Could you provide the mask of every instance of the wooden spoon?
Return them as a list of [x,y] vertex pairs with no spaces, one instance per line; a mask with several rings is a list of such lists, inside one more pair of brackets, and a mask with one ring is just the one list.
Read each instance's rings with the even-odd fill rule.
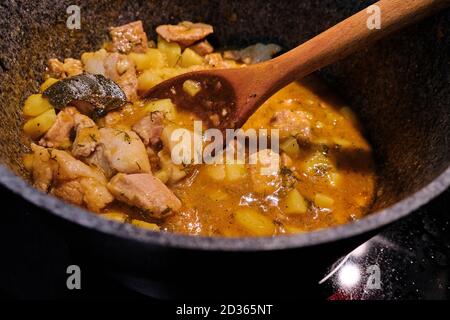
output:
[[[187,73],[168,80],[149,90],[143,97],[151,99],[169,98],[179,107],[193,112],[207,123],[209,127],[215,127],[221,129],[241,127],[263,102],[279,90],[288,84],[317,70],[343,58],[377,40],[390,34],[439,10],[449,6],[450,0],[382,0],[374,4],[379,7],[381,14],[381,29],[369,29],[367,22],[371,15],[367,9],[356,14],[292,50],[270,61],[237,69],[216,69]],[[188,80],[194,81],[202,88],[196,95],[192,96],[183,89],[183,84]]]

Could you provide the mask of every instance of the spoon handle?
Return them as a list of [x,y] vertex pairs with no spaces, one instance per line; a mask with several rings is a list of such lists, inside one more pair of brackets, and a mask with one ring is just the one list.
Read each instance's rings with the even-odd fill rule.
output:
[[[321,68],[331,64],[347,56],[361,48],[391,33],[430,15],[435,12],[450,5],[450,0],[382,0],[352,16],[285,54],[265,64],[266,74],[272,74],[272,83],[267,86],[275,86],[277,90],[297,79],[307,75]],[[379,13],[380,21],[379,28],[375,28],[377,16]]]

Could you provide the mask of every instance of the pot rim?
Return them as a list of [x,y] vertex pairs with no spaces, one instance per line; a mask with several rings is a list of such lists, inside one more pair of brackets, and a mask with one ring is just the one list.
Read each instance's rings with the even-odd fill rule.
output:
[[125,239],[132,240],[148,245],[159,246],[175,249],[186,249],[208,251],[263,251],[293,249],[316,246],[324,243],[337,241],[352,237],[380,228],[408,215],[446,190],[450,185],[450,165],[440,175],[427,185],[408,197],[387,208],[374,212],[360,220],[331,228],[294,235],[267,237],[252,237],[230,238],[182,235],[174,233],[156,232],[136,227],[130,224],[126,224],[105,219],[84,209],[68,203],[44,192],[37,190],[2,164],[0,164],[0,183],[5,187],[29,202],[63,219],[89,229],[93,229],[103,233]]

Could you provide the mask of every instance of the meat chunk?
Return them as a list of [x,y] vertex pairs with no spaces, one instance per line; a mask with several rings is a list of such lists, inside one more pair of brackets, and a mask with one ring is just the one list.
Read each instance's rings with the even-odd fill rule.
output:
[[160,218],[174,211],[178,211],[181,207],[181,202],[161,181],[150,174],[135,174],[127,175],[119,173],[111,179],[111,180],[108,184],[108,188],[115,198],[128,204],[149,212],[153,217]]
[[49,130],[39,142],[40,145],[45,147],[52,148],[66,148],[70,147],[71,143],[70,137],[74,129],[77,134],[79,130],[88,127],[95,127],[95,122],[87,116],[80,114],[76,108],[72,107],[67,107],[59,112],[55,122]]
[[54,59],[49,59],[48,64],[48,74],[53,77],[58,79],[62,79],[68,77],[74,76],[83,73],[83,69],[82,62],[76,59],[68,58],[64,60],[64,63],[58,60],[53,58]]
[[238,51],[228,51],[224,53],[224,58],[234,60],[241,61],[246,64],[254,64],[270,60],[273,56],[281,51],[281,47],[275,44],[269,44],[265,45],[260,43],[257,44]]
[[98,129],[94,121],[88,117],[79,113],[74,113],[74,119],[76,136],[72,146],[72,155],[78,158],[81,157],[88,157],[95,149],[97,145],[99,138],[99,134]]
[[150,165],[145,146],[135,132],[126,130],[123,131],[111,128],[102,128],[99,130],[100,134],[100,143],[104,146],[103,151],[110,167],[119,172],[126,173],[147,173],[151,172]]
[[33,153],[34,151],[32,172],[34,181],[36,187],[43,191],[47,191],[72,203],[80,205],[85,204],[90,210],[99,211],[114,199],[106,187],[106,179],[100,172],[90,167],[84,163],[74,158],[68,153],[64,151],[52,149],[48,149],[32,144]]
[[110,28],[110,35],[112,40],[111,51],[116,52],[124,53],[126,54],[130,52],[145,52],[148,47],[148,43],[147,36],[144,30],[143,26],[142,21],[136,21],[121,26],[115,27]]
[[75,112],[77,112],[75,108],[66,108],[58,113],[55,122],[40,141],[39,140],[39,145],[46,147],[53,148],[69,147],[71,143],[70,139],[70,135],[73,128],[75,124],[74,120],[74,116]]
[[204,40],[197,43],[196,43],[190,47],[193,50],[198,54],[202,56],[213,53],[214,52],[214,48],[213,47],[207,40]]
[[57,163],[50,160],[51,154],[47,149],[39,146],[35,144],[31,144],[31,148],[33,152],[33,156],[32,167],[31,171],[34,184],[36,188],[42,191],[47,192],[52,184],[54,172],[56,172],[57,168]]
[[84,163],[85,162],[90,165],[95,167],[102,172],[107,179],[109,179],[114,176],[117,172],[118,171],[111,167],[109,162],[105,154],[105,148],[102,144],[98,144],[93,153],[88,157],[84,159]]
[[275,113],[270,121],[271,126],[280,130],[280,138],[286,138],[290,136],[295,136],[299,142],[306,142],[310,140],[311,136],[311,125],[306,113],[301,111],[293,111],[285,109]]
[[95,125],[94,127],[82,127],[78,129],[76,133],[76,137],[72,146],[72,155],[78,158],[83,157],[81,158],[89,157],[95,150],[97,146],[100,136],[98,129]]
[[52,188],[50,193],[67,201],[74,204],[79,205],[85,204],[90,211],[99,212],[105,207],[114,200],[114,198],[104,184],[101,183],[94,179],[86,178],[79,178],[81,179],[67,181],[57,184]]
[[176,25],[162,25],[157,27],[156,30],[157,33],[168,42],[176,42],[184,46],[189,46],[193,44],[198,41],[203,39],[210,34],[213,33],[213,28],[211,25],[200,23],[193,23],[188,21],[184,21]]
[[85,66],[85,71],[89,73],[102,75],[111,80],[117,83],[126,95],[129,101],[134,101],[138,98],[137,93],[137,79],[135,67],[133,61],[128,56],[117,53],[109,53],[103,49],[93,52],[84,53],[81,58]]
[[161,112],[153,112],[146,116],[136,123],[131,129],[136,132],[141,138],[145,145],[150,146],[156,146],[160,143],[161,139],[161,135],[164,128],[164,114]]

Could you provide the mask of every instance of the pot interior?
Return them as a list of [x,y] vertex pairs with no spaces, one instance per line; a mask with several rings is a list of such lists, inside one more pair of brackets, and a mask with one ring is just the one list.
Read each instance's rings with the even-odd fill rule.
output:
[[[21,108],[26,97],[38,90],[48,58],[79,57],[82,52],[99,48],[108,35],[108,27],[122,24],[139,19],[143,21],[149,37],[155,38],[154,27],[166,23],[176,23],[183,20],[202,21],[215,25],[215,34],[212,42],[217,47],[242,47],[259,42],[270,42],[281,44],[286,51],[375,1],[328,0],[295,2],[275,0],[258,1],[184,0],[132,1],[111,0],[87,1],[81,5],[81,30],[69,30],[66,25],[68,1],[46,1],[30,2],[6,0],[0,6],[1,21],[0,58],[0,161],[18,175],[27,178],[20,159],[25,149],[21,141]],[[365,134],[374,148],[378,175],[377,196],[372,211],[385,208],[412,194],[431,182],[450,166],[450,22],[450,10],[427,20],[319,72],[344,98],[359,116],[365,130]]]

